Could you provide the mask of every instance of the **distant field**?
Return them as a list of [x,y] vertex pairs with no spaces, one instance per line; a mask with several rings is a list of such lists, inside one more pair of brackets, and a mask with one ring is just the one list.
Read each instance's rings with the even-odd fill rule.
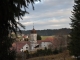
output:
[[31,58],[27,60],[76,60],[72,58],[71,57],[68,52],[68,51],[63,52],[65,53],[61,53],[56,55],[52,55],[39,57]]
[[42,40],[44,40],[49,37],[54,37],[52,36],[41,36]]

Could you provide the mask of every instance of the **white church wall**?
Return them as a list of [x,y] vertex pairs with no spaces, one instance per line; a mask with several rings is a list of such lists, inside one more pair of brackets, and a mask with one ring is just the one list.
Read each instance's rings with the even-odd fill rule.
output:
[[46,48],[44,47],[48,48],[49,45],[53,43],[50,42],[42,42],[40,46],[43,48]]
[[26,44],[22,47],[23,48],[19,50],[22,51],[20,52],[28,50],[29,52],[29,48],[30,48],[28,44]]
[[32,51],[36,48],[34,48],[37,44],[37,34],[36,33],[32,33],[29,35],[30,47],[31,45],[30,50]]
[[37,40],[37,34],[30,34],[30,40]]

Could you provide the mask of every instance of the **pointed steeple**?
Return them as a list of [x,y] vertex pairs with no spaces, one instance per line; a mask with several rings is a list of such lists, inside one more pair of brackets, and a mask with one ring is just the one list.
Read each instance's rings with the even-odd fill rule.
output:
[[33,30],[32,28],[31,33],[34,33],[32,34],[36,33],[36,30],[34,28],[34,22],[33,24]]
[[34,22],[33,24],[33,30],[34,28]]

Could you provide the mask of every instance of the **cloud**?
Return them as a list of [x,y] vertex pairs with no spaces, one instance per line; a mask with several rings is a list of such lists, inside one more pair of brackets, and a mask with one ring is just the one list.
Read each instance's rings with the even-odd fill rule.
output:
[[27,27],[25,28],[29,30],[30,29],[32,29],[33,22],[34,24],[36,29],[50,29],[51,28],[52,29],[59,28],[63,27],[62,28],[66,27],[70,27],[69,23],[71,23],[70,19],[68,18],[71,16],[71,12],[73,7],[71,6],[73,6],[73,2],[75,1],[72,0],[42,0],[42,2],[38,3],[40,2],[35,3],[34,7],[35,5],[35,10],[32,10],[32,8],[30,4],[29,9],[26,10],[28,10],[30,14],[26,14],[23,18],[24,19],[20,21],[20,22]]

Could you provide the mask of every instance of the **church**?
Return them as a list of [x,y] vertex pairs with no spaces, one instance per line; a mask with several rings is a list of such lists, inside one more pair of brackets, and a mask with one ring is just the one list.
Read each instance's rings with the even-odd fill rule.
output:
[[53,43],[49,40],[37,40],[37,33],[35,29],[34,30],[34,26],[33,29],[32,29],[30,34],[29,35],[29,41],[25,42],[27,43],[22,47],[23,48],[19,50],[21,51],[25,51],[26,50],[30,51],[34,51],[38,49],[42,49],[46,48],[44,47],[49,48],[49,44],[50,45]]
[[45,49],[46,46],[47,50],[51,44],[52,46],[54,44],[53,40],[55,39],[53,38],[48,38],[44,40],[37,40],[37,33],[35,29],[34,30],[34,26],[30,33],[28,38],[30,39],[27,41],[21,41],[14,43],[13,42],[13,47],[15,47],[17,51],[18,52],[22,52],[23,50],[23,52],[27,50],[30,52],[31,51],[36,51],[38,49]]

